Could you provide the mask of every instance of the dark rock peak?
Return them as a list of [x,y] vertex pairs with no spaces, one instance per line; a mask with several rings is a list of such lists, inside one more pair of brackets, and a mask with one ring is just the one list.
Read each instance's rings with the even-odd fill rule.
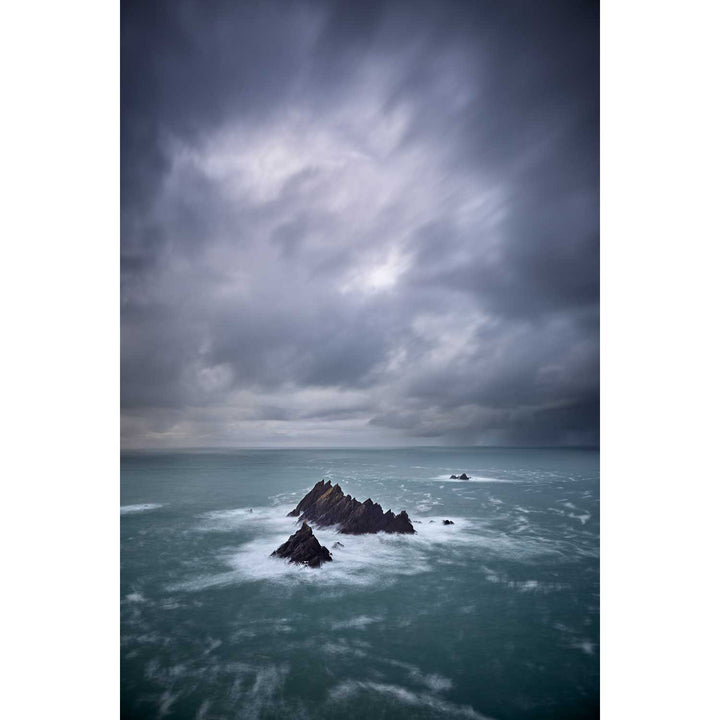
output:
[[340,525],[340,532],[347,534],[359,534],[383,532],[392,533],[415,533],[406,511],[401,511],[397,516],[390,510],[384,513],[381,506],[369,498],[362,503],[349,495],[345,495],[338,484],[333,485],[328,481],[320,481],[315,485],[289,514],[289,516],[298,517],[304,521],[314,522],[321,526]]
[[446,520],[443,520],[443,525],[454,525],[454,522],[448,519],[444,519]]
[[328,549],[320,544],[307,523],[303,523],[302,527],[296,532],[271,555],[288,559],[292,562],[306,565],[310,567],[318,567],[324,562],[332,560],[332,556]]
[[452,475],[451,474],[450,479],[454,479],[469,480],[470,478],[466,473],[462,473],[461,475]]

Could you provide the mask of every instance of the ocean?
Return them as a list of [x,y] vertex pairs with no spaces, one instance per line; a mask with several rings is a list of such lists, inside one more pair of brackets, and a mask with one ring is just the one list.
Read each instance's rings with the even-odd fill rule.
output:
[[[599,452],[587,449],[408,448],[404,449],[260,450],[124,453],[121,459],[121,714],[123,718],[227,719],[316,718],[492,718],[496,720],[597,718],[599,714]],[[314,530],[317,538],[333,552],[333,561],[315,569],[295,566],[269,555],[299,527],[287,514],[320,479],[328,479],[361,501],[369,497],[392,511],[408,510],[417,535],[340,536],[331,528]],[[470,481],[451,481],[448,476],[466,471]]]

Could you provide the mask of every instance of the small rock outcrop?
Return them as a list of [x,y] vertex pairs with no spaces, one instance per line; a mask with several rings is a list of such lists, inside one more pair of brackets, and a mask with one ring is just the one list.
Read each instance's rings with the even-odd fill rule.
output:
[[332,556],[328,549],[320,544],[307,523],[303,523],[302,527],[270,555],[289,559],[292,562],[306,565],[310,567],[319,567],[323,562],[332,561]]
[[448,519],[444,519],[446,520],[443,520],[443,525],[453,525],[456,524],[452,521]]
[[416,533],[406,512],[402,510],[397,516],[390,510],[383,512],[382,507],[369,498],[362,503],[349,495],[345,495],[338,484],[333,485],[328,481],[320,481],[313,488],[298,504],[296,508],[290,512],[289,516],[298,517],[302,520],[316,523],[320,526],[339,525],[341,534],[361,534],[382,532],[391,533]]
[[451,475],[450,478],[451,479],[469,480],[471,478],[465,473],[460,474],[462,475]]
[[336,541],[332,546],[333,549],[337,549],[344,548],[344,546],[342,542]]

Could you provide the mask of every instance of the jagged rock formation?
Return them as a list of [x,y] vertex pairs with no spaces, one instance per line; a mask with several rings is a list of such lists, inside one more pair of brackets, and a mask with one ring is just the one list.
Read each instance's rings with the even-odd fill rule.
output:
[[349,495],[345,495],[338,484],[333,486],[330,482],[320,481],[314,487],[289,514],[304,521],[316,522],[319,526],[340,525],[340,532],[347,534],[359,534],[383,532],[392,533],[414,533],[415,531],[405,510],[396,515],[390,510],[384,513],[381,506],[369,499],[362,503]]
[[469,480],[470,478],[466,473],[462,473],[461,475],[452,475],[451,474],[450,479],[454,479]]
[[448,519],[444,519],[446,520],[443,520],[443,525],[453,525],[456,524],[452,521]]
[[307,523],[303,523],[302,527],[275,551],[270,555],[289,559],[292,562],[306,565],[310,567],[319,567],[323,562],[332,561],[332,556],[328,549],[320,544]]

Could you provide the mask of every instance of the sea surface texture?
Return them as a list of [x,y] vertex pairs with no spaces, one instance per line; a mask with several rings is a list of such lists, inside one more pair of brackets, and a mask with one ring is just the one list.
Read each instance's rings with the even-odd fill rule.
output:
[[[121,708],[123,718],[299,718],[493,718],[497,720],[597,718],[599,701],[599,454],[593,450],[468,449],[407,449],[399,450],[277,450],[123,454],[121,485]],[[269,555],[299,527],[287,514],[318,480],[328,479],[361,501],[369,497],[395,512],[407,509],[417,535],[340,536],[333,528],[315,529],[316,536],[333,553],[333,561],[317,569],[295,566]],[[466,471],[473,479],[453,482],[448,476]]]

